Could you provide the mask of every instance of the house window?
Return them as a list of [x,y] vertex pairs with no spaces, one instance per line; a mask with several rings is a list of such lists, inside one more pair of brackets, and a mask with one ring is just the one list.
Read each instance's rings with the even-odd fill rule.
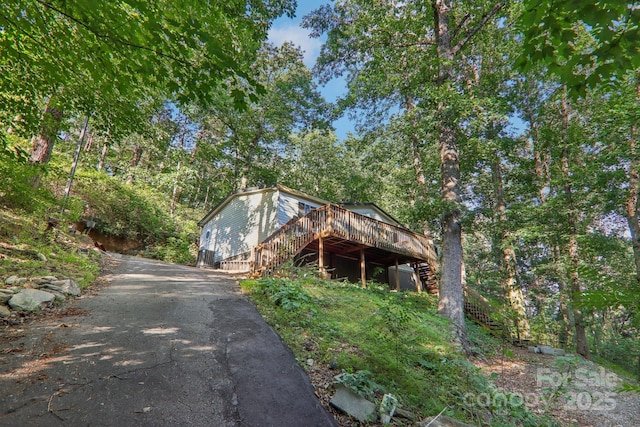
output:
[[307,214],[313,209],[315,209],[313,207],[303,202],[299,202],[298,205],[298,216],[301,217]]

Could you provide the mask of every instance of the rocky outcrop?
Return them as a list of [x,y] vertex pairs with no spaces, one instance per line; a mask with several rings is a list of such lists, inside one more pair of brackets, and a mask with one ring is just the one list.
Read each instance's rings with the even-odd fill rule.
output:
[[55,302],[60,302],[65,301],[68,296],[72,296],[77,297],[81,295],[81,291],[79,287],[73,279],[64,279],[60,280],[54,276],[47,276],[32,278],[21,278],[16,276],[12,276],[5,279],[4,283],[9,288],[0,288],[0,318],[6,318],[11,317],[11,309],[15,312],[26,313],[38,312],[43,309],[51,306]]

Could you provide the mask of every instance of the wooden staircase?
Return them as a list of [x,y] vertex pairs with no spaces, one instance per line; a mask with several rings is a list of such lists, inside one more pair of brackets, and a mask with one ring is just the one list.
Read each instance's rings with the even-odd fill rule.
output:
[[502,333],[503,329],[503,324],[495,320],[479,307],[473,303],[472,303],[465,299],[464,306],[465,313],[467,317],[489,330],[493,333]]
[[428,263],[415,263],[412,265],[418,277],[420,289],[417,291],[424,291],[430,294],[438,294],[438,288],[437,273],[432,265]]
[[468,318],[486,329],[491,333],[495,335],[503,336],[509,332],[504,322],[496,318],[495,314],[495,310],[487,299],[479,293],[471,288],[465,287],[464,290],[464,310]]
[[[487,299],[475,290],[465,287],[464,290],[464,307],[465,315],[471,320],[487,329],[493,334],[498,335],[502,335],[507,332],[506,325],[495,318],[495,310]],[[419,279],[423,291],[432,294],[438,294],[438,287],[437,274],[429,263],[413,263],[413,267]]]

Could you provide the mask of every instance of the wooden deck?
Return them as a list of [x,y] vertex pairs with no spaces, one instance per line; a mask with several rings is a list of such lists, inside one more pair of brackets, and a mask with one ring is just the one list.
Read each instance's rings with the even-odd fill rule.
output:
[[432,241],[423,235],[355,213],[334,204],[328,204],[312,211],[303,217],[294,218],[255,248],[252,266],[253,273],[263,274],[274,270],[297,255],[304,249],[310,250],[318,253],[318,263],[321,270],[325,267],[325,254],[360,256],[362,264],[365,260],[388,266],[400,263],[429,263],[435,272],[437,264],[437,257]]

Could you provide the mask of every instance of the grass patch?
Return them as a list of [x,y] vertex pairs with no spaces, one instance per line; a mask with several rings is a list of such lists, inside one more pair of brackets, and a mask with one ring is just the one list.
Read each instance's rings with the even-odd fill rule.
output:
[[[422,417],[437,414],[445,408],[445,414],[474,424],[509,425],[540,426],[553,424],[532,415],[524,406],[512,407],[479,407],[465,404],[465,396],[498,393],[491,381],[466,359],[452,343],[448,320],[436,314],[437,302],[431,295],[411,293],[390,293],[385,285],[370,284],[366,290],[351,284],[305,277],[296,279],[266,278],[241,282],[242,290],[249,295],[267,321],[290,347],[299,360],[312,359],[332,370],[344,382],[355,384],[355,391],[368,394],[370,398],[379,400],[383,393],[391,393],[397,397],[401,406]],[[472,328],[472,339],[478,347],[484,346],[480,334],[487,338],[479,329]],[[487,351],[500,352],[500,346],[495,339],[488,338]]]

